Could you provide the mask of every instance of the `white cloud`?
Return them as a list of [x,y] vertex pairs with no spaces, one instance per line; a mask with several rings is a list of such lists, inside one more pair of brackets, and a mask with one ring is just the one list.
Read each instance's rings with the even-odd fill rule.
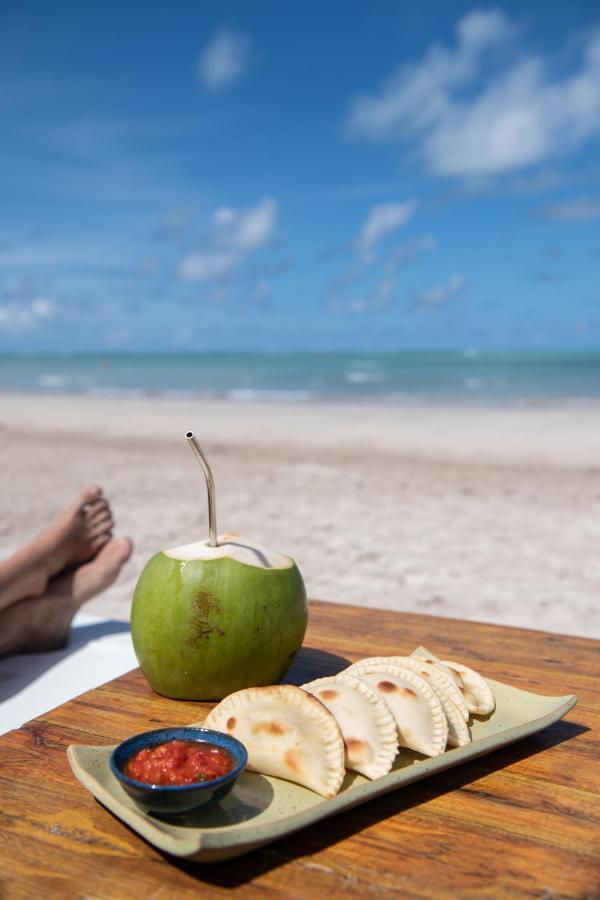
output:
[[231,273],[237,266],[240,261],[238,255],[230,252],[217,250],[207,250],[193,253],[183,259],[179,266],[179,274],[182,279],[188,281],[209,281],[221,278]]
[[198,73],[205,87],[210,90],[220,90],[229,86],[242,75],[248,64],[251,45],[251,41],[248,35],[224,30],[215,35],[200,55],[198,62]]
[[178,275],[185,281],[217,281],[230,275],[252,254],[267,246],[275,234],[277,218],[277,204],[273,198],[267,197],[254,206],[243,209],[236,209],[232,207],[218,207],[213,214],[213,229],[205,247],[188,255],[179,262]]
[[453,52],[437,44],[430,47],[421,63],[403,66],[385,82],[379,95],[374,97],[360,96],[354,102],[349,121],[350,128],[356,133],[371,138],[389,137],[395,133],[414,132],[434,123],[447,108],[449,90],[467,84],[478,71],[482,55],[495,46],[505,43],[512,35],[512,28],[500,11],[475,11],[464,17],[457,26],[457,47]]
[[466,280],[462,274],[454,274],[444,283],[433,286],[420,292],[417,297],[418,304],[426,306],[440,306],[454,299],[462,293],[466,287]]
[[541,211],[541,215],[545,218],[554,221],[567,223],[576,222],[588,222],[600,219],[600,197],[582,197],[546,206]]
[[[399,265],[435,248],[437,243],[434,237],[427,235],[399,244],[380,259],[375,252],[377,245],[388,236],[406,224],[410,219],[417,204],[414,199],[401,203],[390,203],[373,206],[368,213],[358,238],[346,249],[354,249],[358,254],[340,273],[329,279],[326,289],[326,301],[329,309],[336,312],[347,310],[354,312],[385,309],[394,302],[396,291],[396,272]],[[348,296],[349,291],[354,290],[356,285],[375,271],[379,280],[374,286],[367,288],[358,296]]]
[[577,71],[554,79],[549,75],[547,62],[536,56],[525,56],[497,71],[494,79],[485,80],[484,76],[498,48],[513,48],[516,30],[500,10],[470,12],[457,25],[455,46],[452,50],[439,45],[431,46],[420,63],[403,66],[384,83],[378,95],[358,97],[354,102],[349,119],[350,130],[360,136],[376,139],[400,137],[417,140],[422,158],[430,171],[437,175],[467,177],[491,175],[538,164],[576,149],[591,136],[600,133],[600,33],[588,38]]
[[372,251],[376,244],[386,236],[406,224],[412,216],[416,203],[413,199],[402,203],[392,203],[377,205],[372,207],[363,226],[357,242],[359,250],[367,254]]
[[244,252],[255,250],[265,245],[272,239],[275,228],[277,213],[277,206],[273,198],[266,197],[255,206],[244,210],[236,210],[230,207],[219,207],[214,214],[214,221],[218,232],[217,239],[219,243],[235,251]]
[[37,297],[28,302],[11,301],[0,304],[0,327],[9,330],[26,330],[33,327],[42,321],[54,316],[56,312],[56,307],[51,301],[43,297]]

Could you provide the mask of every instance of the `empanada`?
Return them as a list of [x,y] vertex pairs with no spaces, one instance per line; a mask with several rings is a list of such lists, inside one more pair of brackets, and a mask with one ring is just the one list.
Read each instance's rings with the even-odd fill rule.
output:
[[447,695],[452,702],[457,706],[467,723],[469,716],[469,709],[461,691],[453,678],[447,673],[443,671],[431,661],[418,659],[413,656],[391,656],[389,657],[372,657],[362,660],[350,667],[347,671],[351,671],[356,665],[377,664],[384,664],[404,667],[410,669],[430,683],[435,682],[436,686]]
[[363,679],[380,693],[390,708],[397,724],[399,744],[431,757],[437,756],[444,752],[448,735],[448,724],[440,701],[427,682],[409,669],[381,664],[355,664],[352,668],[350,674]]
[[343,738],[335,718],[327,708],[309,692],[293,685],[275,685],[245,689],[231,694],[220,702],[207,716],[202,725],[233,735],[244,744],[248,752],[248,769],[289,780],[305,786],[328,798],[333,797],[338,791],[345,775]]
[[323,703],[335,717],[344,738],[346,768],[356,771],[371,779],[387,774],[390,770],[398,751],[398,741],[396,724],[389,707],[378,692],[364,681],[350,674],[342,673],[337,676],[318,679],[302,686]]

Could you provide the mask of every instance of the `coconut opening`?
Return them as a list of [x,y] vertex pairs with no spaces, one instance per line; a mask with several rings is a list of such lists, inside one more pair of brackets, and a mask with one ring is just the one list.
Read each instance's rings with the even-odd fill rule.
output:
[[291,567],[294,563],[290,557],[237,534],[227,533],[219,536],[217,546],[210,546],[209,541],[201,541],[163,551],[166,556],[183,561],[206,560],[206,561],[223,558],[229,558],[245,564],[266,569],[282,569]]

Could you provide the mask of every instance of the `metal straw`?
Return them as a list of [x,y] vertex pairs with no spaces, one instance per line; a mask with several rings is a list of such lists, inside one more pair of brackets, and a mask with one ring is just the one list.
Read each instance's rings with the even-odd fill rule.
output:
[[209,535],[209,545],[213,547],[218,547],[217,536],[214,481],[210,467],[202,449],[195,435],[192,431],[187,431],[186,437],[191,448],[203,469],[206,478],[208,493]]

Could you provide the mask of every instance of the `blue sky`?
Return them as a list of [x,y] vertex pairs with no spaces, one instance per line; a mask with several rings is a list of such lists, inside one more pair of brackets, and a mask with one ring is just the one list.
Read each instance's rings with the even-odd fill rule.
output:
[[2,10],[0,30],[0,210],[0,351],[18,352],[352,349],[384,350],[409,347],[597,347],[600,330],[600,19],[595,3],[468,5],[463,3],[331,2],[207,2],[23,3]]

